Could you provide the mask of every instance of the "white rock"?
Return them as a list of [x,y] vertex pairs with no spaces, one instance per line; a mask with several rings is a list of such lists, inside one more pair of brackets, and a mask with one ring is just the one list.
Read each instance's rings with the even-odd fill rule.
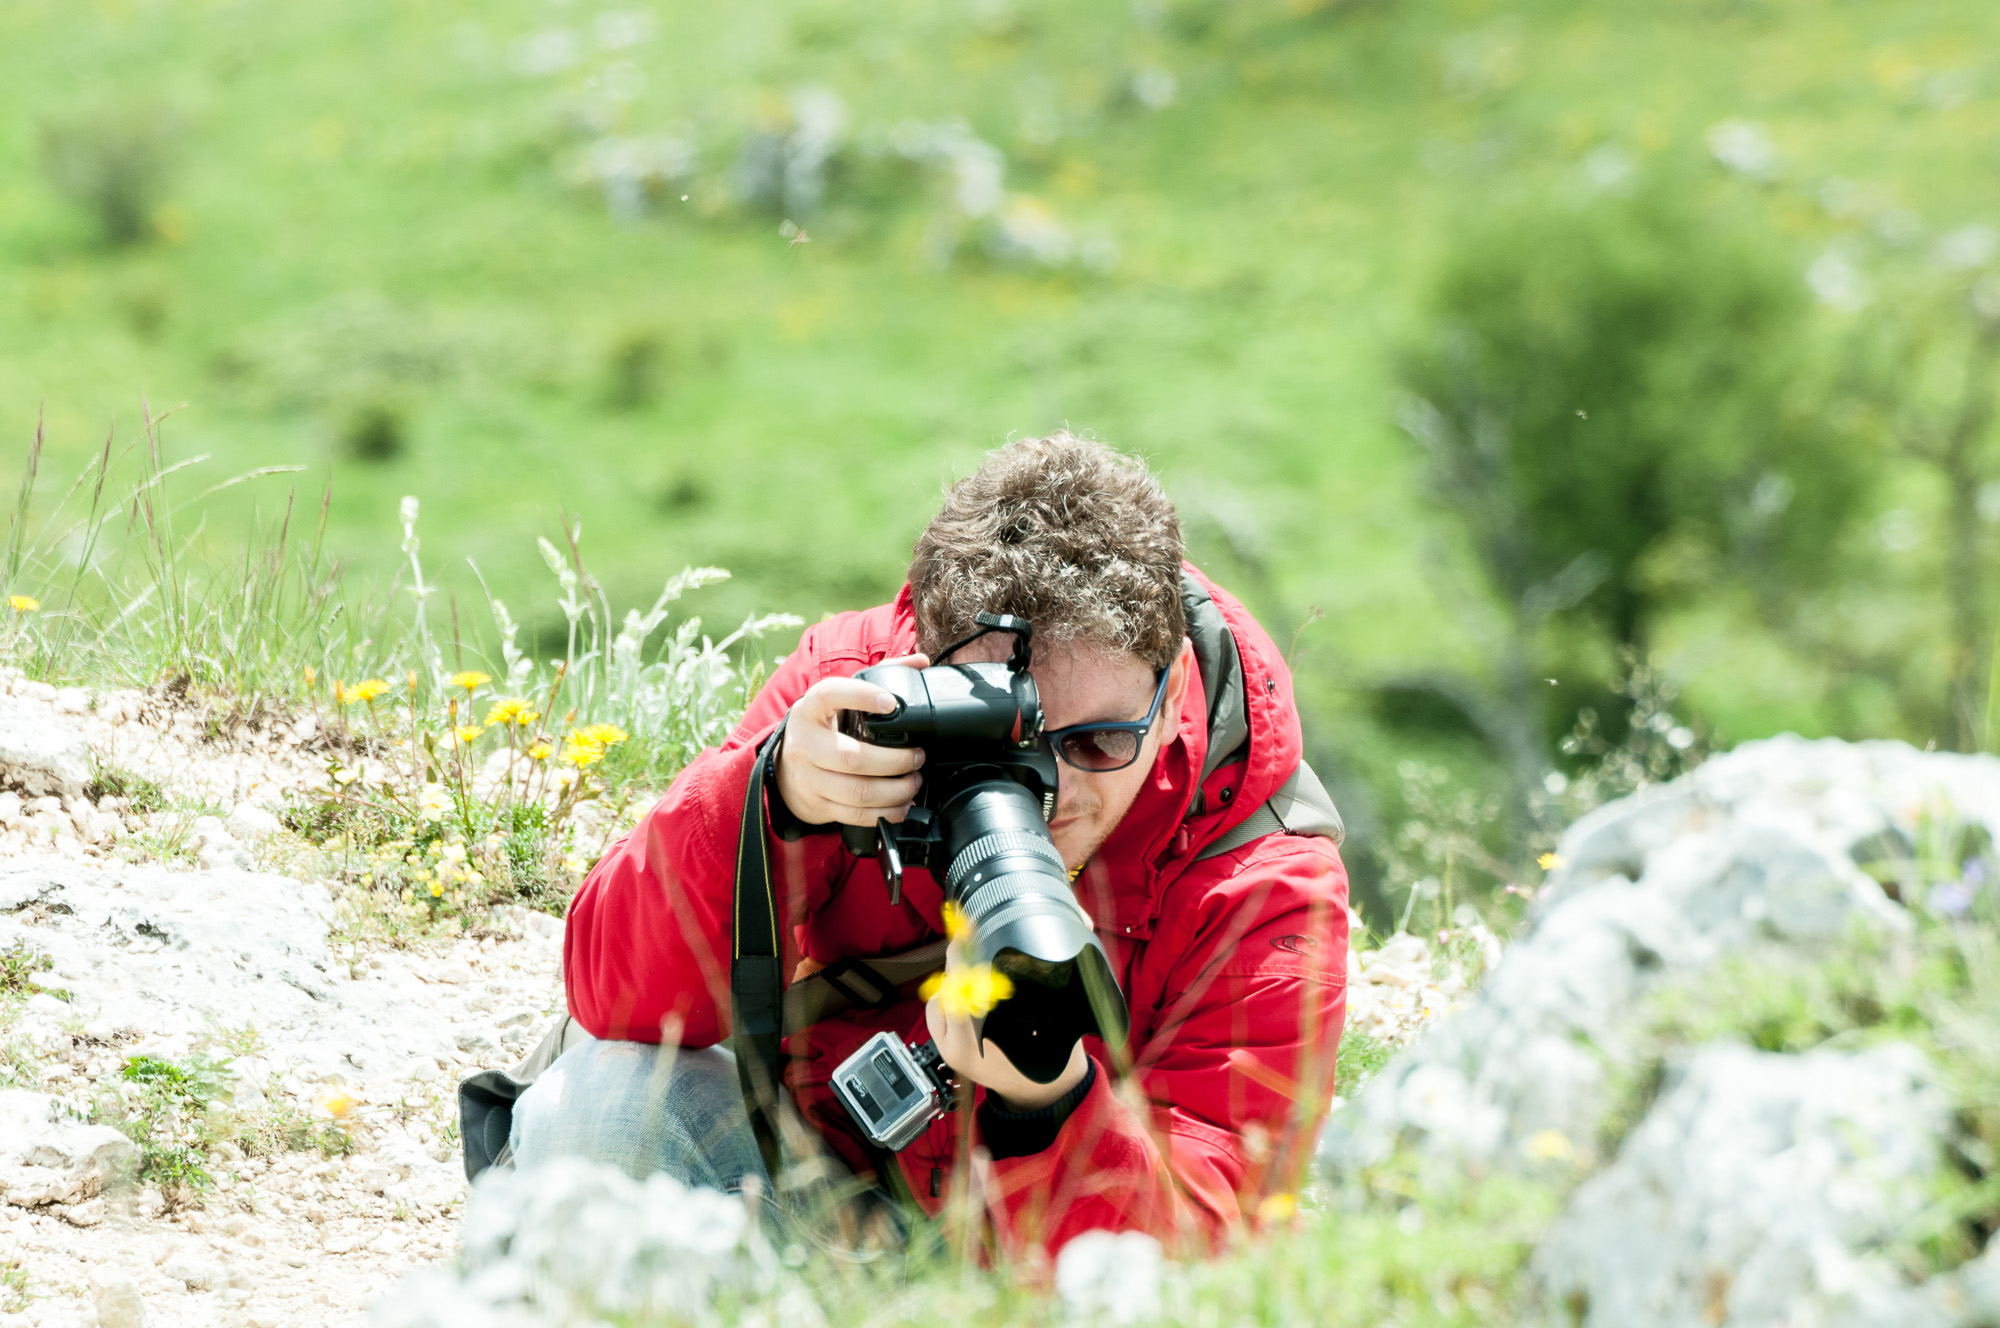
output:
[[21,790],[30,795],[53,795],[82,796],[90,777],[89,750],[81,737],[72,729],[54,719],[45,709],[10,698],[0,698],[0,784]]
[[[1571,826],[1556,852],[1564,860],[1528,935],[1511,944],[1471,1004],[1442,1021],[1330,1118],[1319,1150],[1323,1165],[1336,1173],[1374,1165],[1404,1144],[1468,1162],[1517,1157],[1545,1129],[1587,1143],[1605,1107],[1607,1072],[1626,1064],[1633,1052],[1633,1018],[1645,996],[1667,979],[1685,979],[1752,945],[1813,945],[1839,936],[1852,924],[1905,929],[1909,920],[1857,866],[1852,853],[1864,838],[1894,830],[1911,805],[1937,794],[2000,836],[2000,760],[1918,752],[1903,744],[1778,739],[1746,744],[1677,781],[1602,807]],[[1396,961],[1372,960],[1363,971],[1372,979],[1378,966]]]
[[1067,1312],[1100,1323],[1126,1324],[1157,1319],[1161,1312],[1161,1283],[1164,1264],[1163,1248],[1156,1238],[1141,1232],[1114,1233],[1102,1230],[1085,1232],[1065,1244],[1058,1257],[1054,1284]]
[[[769,1285],[772,1256],[749,1237],[748,1215],[740,1198],[683,1186],[664,1174],[636,1182],[615,1168],[559,1157],[531,1173],[487,1172],[470,1198],[464,1221],[463,1273],[453,1276],[436,1272],[403,1284],[375,1306],[375,1328],[443,1328],[471,1322],[517,1326],[548,1323],[532,1307],[566,1311],[571,1322],[614,1317],[630,1321],[705,1322],[719,1291],[746,1292]],[[810,1325],[820,1318],[817,1307],[804,1300],[787,1306],[782,1322]]]
[[461,1025],[453,1029],[454,1042],[461,1052],[474,1053],[494,1050],[496,1042],[490,1030],[474,1025]]
[[99,1270],[92,1278],[92,1292],[98,1328],[144,1328],[145,1311],[137,1282],[129,1276],[115,1270]]
[[55,1097],[23,1090],[0,1090],[0,1198],[19,1208],[78,1203],[94,1198],[119,1177],[131,1174],[137,1163],[137,1149],[128,1138],[107,1126],[85,1124],[69,1117]]
[[56,710],[66,714],[84,714],[90,709],[90,695],[85,689],[76,687],[58,689],[55,700]]
[[255,842],[279,833],[283,827],[277,817],[268,811],[252,803],[242,802],[233,809],[225,827],[228,833],[241,841]]
[[217,1264],[192,1252],[177,1252],[161,1264],[161,1272],[170,1279],[183,1283],[188,1291],[203,1291],[220,1289],[226,1282],[226,1274]]
[[429,980],[435,983],[458,985],[470,984],[473,975],[469,966],[463,962],[451,961],[438,966],[427,975]]
[[1825,1050],[1787,1057],[1721,1043],[1700,1049],[1672,1073],[1664,1093],[1609,1167],[1583,1184],[1532,1259],[1532,1275],[1551,1320],[1571,1323],[1579,1306],[1587,1328],[1623,1328],[1708,1323],[1757,1328],[1777,1324],[1944,1326],[1925,1292],[1911,1289],[1887,1258],[1867,1252],[1889,1242],[1924,1209],[1936,1180],[1951,1107],[1924,1058],[1905,1044],[1855,1054]]

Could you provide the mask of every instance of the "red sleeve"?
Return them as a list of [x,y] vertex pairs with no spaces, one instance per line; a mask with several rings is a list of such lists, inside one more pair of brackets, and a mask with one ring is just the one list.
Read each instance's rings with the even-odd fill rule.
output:
[[[679,1020],[681,1045],[707,1047],[727,1037],[735,859],[744,796],[758,750],[799,696],[828,671],[853,672],[868,661],[839,651],[830,658],[818,647],[819,627],[810,629],[753,700],[736,730],[720,748],[707,749],[674,780],[667,793],[593,869],[568,909],[563,968],[570,1012],[593,1037],[660,1042],[663,1021]],[[834,836],[814,836],[795,845],[772,839],[773,860],[790,859],[780,871],[787,883],[811,882],[824,891],[829,872],[805,869],[799,859],[839,852]],[[807,915],[816,899],[779,900],[782,936],[792,938],[791,919]]]
[[[1096,1083],[1043,1153],[990,1162],[985,1179],[1001,1248],[1013,1259],[1057,1250],[1072,1237],[1092,1229],[1147,1231],[1171,1247],[1212,1247],[1256,1209],[1261,1197],[1295,1190],[1328,1104],[1345,1005],[1346,879],[1336,851],[1325,841],[1274,837],[1250,848],[1234,875],[1202,901],[1205,913],[1174,964],[1170,1000],[1126,1082],[1117,1085],[1100,1058]],[[1150,944],[1180,944],[1181,938],[1160,934]]]

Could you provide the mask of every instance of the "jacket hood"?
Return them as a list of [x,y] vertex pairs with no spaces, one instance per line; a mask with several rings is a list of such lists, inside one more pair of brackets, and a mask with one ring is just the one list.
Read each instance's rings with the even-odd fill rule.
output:
[[1077,881],[1079,897],[1105,932],[1138,940],[1150,936],[1165,890],[1208,846],[1255,812],[1289,777],[1302,759],[1303,741],[1288,668],[1271,638],[1234,597],[1184,562],[1181,593],[1198,666],[1184,697],[1178,735],[1163,747],[1138,798]]

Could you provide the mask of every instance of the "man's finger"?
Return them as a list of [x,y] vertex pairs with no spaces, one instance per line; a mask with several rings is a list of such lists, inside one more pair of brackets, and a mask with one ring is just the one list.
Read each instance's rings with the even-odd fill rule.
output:
[[815,685],[808,694],[829,717],[843,710],[856,710],[872,714],[885,714],[895,711],[897,700],[893,694],[876,684],[852,678],[828,678]]
[[815,766],[837,774],[852,776],[893,777],[908,775],[920,768],[924,762],[924,749],[877,746],[843,735],[833,735],[830,743],[822,741],[808,742],[801,754]]
[[920,777],[913,775],[896,778],[853,776],[827,772],[820,794],[829,802],[850,807],[871,809],[901,806],[913,800],[920,786]]

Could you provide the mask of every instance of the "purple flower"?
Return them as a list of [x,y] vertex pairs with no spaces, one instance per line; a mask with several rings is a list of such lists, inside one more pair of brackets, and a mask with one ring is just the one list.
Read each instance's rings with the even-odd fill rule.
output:
[[1934,886],[1929,895],[1929,908],[1935,915],[1954,918],[1964,915],[1971,906],[1974,890],[1974,885],[1969,883],[1970,872],[1968,878],[1957,881],[1942,882]]

